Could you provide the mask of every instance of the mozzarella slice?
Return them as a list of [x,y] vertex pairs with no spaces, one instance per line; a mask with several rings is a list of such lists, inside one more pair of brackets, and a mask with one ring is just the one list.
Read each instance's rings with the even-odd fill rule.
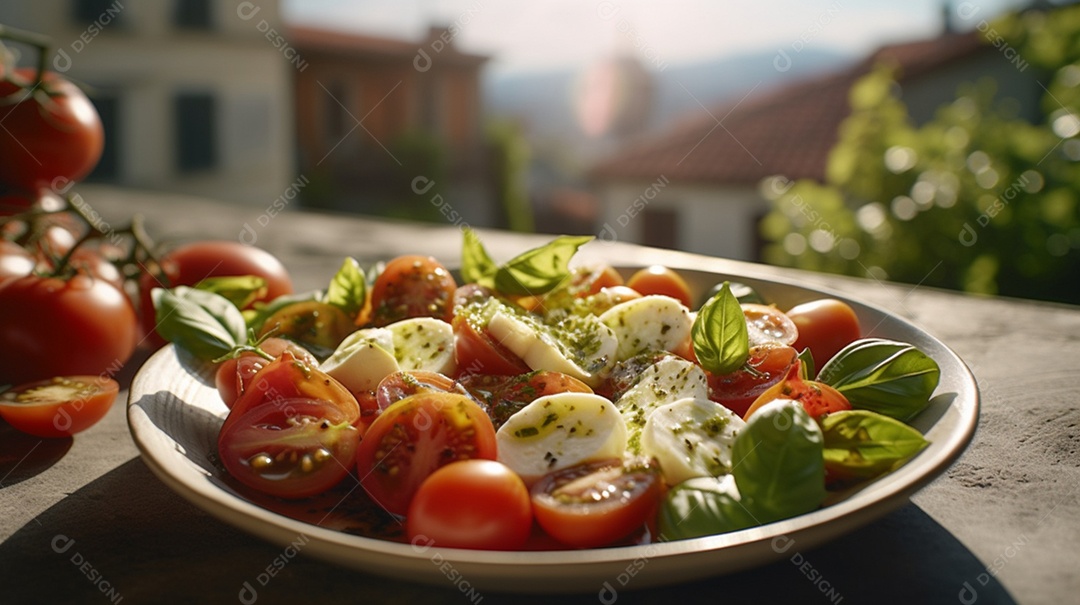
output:
[[520,358],[533,370],[545,370],[561,372],[577,378],[592,387],[598,386],[602,381],[604,373],[614,364],[618,340],[614,333],[594,316],[568,317],[554,327],[545,325],[538,320],[506,309],[498,309],[491,317],[486,328],[492,337]]
[[435,318],[420,317],[401,320],[385,327],[392,333],[393,353],[401,370],[418,370],[436,372],[446,375],[453,375],[456,368],[454,356],[454,335],[452,327],[449,323]]
[[697,365],[679,357],[669,356],[646,368],[637,383],[622,395],[615,403],[622,414],[627,425],[628,435],[628,449],[635,454],[641,454],[640,436],[648,418],[657,408],[683,398],[708,398],[707,378],[703,370]]
[[660,295],[650,295],[618,304],[600,315],[600,320],[615,332],[619,342],[616,355],[619,360],[627,359],[639,353],[650,350],[672,351],[684,345],[690,337],[693,320],[689,310],[676,299]]
[[644,455],[653,457],[658,461],[666,482],[672,486],[693,477],[708,476],[718,476],[729,473],[732,468],[732,449],[737,435],[745,425],[744,421],[725,407],[706,398],[685,398],[657,408],[648,418],[641,436],[641,448]]
[[384,377],[400,369],[394,353],[394,333],[386,328],[370,328],[355,331],[342,341],[332,355],[320,365],[320,369],[336,379],[354,393],[373,390]]
[[547,473],[588,461],[622,457],[626,449],[627,433],[623,419],[610,401],[600,395],[580,393],[559,393],[538,398],[514,414],[501,426],[496,435],[498,460],[512,469],[529,484]]

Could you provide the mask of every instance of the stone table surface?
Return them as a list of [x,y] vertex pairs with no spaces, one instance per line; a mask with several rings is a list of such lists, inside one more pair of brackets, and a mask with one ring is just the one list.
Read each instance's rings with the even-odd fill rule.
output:
[[[1080,519],[1079,390],[1075,384],[1080,353],[1080,308],[1009,299],[976,297],[937,290],[716,260],[718,270],[780,277],[831,289],[884,308],[916,324],[951,347],[970,366],[981,390],[981,412],[974,440],[953,466],[895,511],[813,550],[745,571],[662,588],[619,591],[618,603],[688,602],[911,603],[1061,603],[1080,601]],[[250,603],[240,591],[281,555],[282,548],[251,536],[191,505],[156,478],[141,459],[127,427],[124,403],[118,402],[99,424],[69,440],[42,440],[21,435],[0,422],[0,603]],[[86,186],[78,190],[103,219],[119,226],[135,211],[145,215],[150,232],[159,240],[238,239],[266,248],[284,261],[300,290],[323,287],[346,254],[366,265],[404,253],[429,253],[452,265],[459,259],[461,231],[453,226],[422,225],[302,212],[298,210],[220,205],[204,199]],[[412,583],[346,569],[299,553],[258,591],[258,603],[549,603],[593,603],[606,600],[597,592],[560,596],[484,593],[469,597],[453,587]],[[675,266],[700,257],[615,243],[595,243],[583,248],[582,255],[630,265],[658,262]],[[505,258],[550,238],[495,232],[480,233],[495,258]],[[120,376],[125,387],[146,354],[140,351]]]

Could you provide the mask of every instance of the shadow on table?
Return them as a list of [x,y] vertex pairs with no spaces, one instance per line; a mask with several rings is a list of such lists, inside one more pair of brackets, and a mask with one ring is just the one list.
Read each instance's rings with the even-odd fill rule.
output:
[[5,603],[43,602],[204,603],[386,603],[487,603],[548,604],[693,602],[824,603],[1015,603],[1004,587],[986,573],[986,565],[913,503],[851,534],[808,552],[792,552],[787,560],[744,572],[671,587],[634,591],[632,578],[624,588],[615,578],[592,594],[559,596],[468,593],[463,583],[434,587],[404,583],[333,566],[263,542],[214,519],[170,491],[136,457],[80,489],[32,520],[0,545],[0,578]]
[[44,439],[23,433],[0,419],[0,490],[33,477],[50,468],[66,454],[73,445],[72,437]]

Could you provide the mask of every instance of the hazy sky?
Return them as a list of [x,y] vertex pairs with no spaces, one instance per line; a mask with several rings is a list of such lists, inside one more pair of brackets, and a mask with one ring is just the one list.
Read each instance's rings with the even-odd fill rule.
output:
[[[581,66],[619,50],[631,50],[656,66],[756,51],[784,50],[789,54],[810,46],[865,53],[884,43],[930,36],[942,30],[943,0],[693,0],[283,0],[283,11],[287,21],[418,40],[432,22],[456,25],[455,44],[466,50],[494,56],[490,68],[500,72]],[[957,28],[967,29],[1024,0],[950,0],[949,12]]]

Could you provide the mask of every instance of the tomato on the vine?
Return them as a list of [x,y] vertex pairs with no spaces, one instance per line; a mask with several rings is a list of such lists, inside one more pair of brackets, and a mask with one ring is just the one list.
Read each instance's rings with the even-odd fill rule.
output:
[[159,261],[164,275],[143,274],[140,280],[142,323],[145,334],[150,335],[158,347],[165,342],[155,333],[155,315],[150,292],[155,287],[171,288],[179,285],[192,286],[207,278],[251,275],[263,278],[266,282],[266,290],[254,299],[265,302],[293,292],[292,280],[282,262],[265,250],[233,241],[218,241],[211,240],[192,242],[178,247],[165,254]]
[[561,543],[578,548],[590,548],[608,545],[644,526],[655,514],[663,492],[663,482],[657,467],[646,463],[624,462],[620,460],[604,460],[582,464],[548,474],[532,486],[531,492],[534,514],[539,525],[550,535]]
[[451,463],[436,470],[421,483],[410,504],[406,521],[407,535],[413,544],[441,547],[495,550],[517,550],[523,547],[530,536],[533,518],[529,492],[523,480],[508,467],[496,461],[471,459]]
[[433,257],[418,255],[407,255],[395,258],[388,262],[373,284],[371,295],[372,321],[375,326],[384,326],[399,320],[414,317],[433,317],[449,322],[453,319],[453,298],[457,285],[451,273]]
[[303,498],[319,494],[333,487],[348,475],[358,443],[359,433],[344,412],[336,405],[322,400],[299,397],[271,401],[248,410],[232,422],[223,426],[218,439],[219,457],[231,476],[249,487],[281,498]]
[[18,68],[0,82],[0,97],[3,101],[0,117],[4,124],[0,137],[0,182],[30,192],[52,187],[58,179],[67,182],[79,181],[95,167],[102,153],[104,142],[103,127],[94,106],[78,87],[54,73],[44,73],[40,86],[35,86],[36,70]]
[[80,375],[76,376],[63,376],[19,385],[0,394],[0,417],[20,431],[40,437],[53,438],[66,437],[82,431],[97,423],[109,410],[117,397],[119,385],[114,379],[99,376]]
[[492,460],[496,458],[495,428],[478,403],[463,395],[429,391],[423,391],[395,403],[375,418],[361,442],[357,452],[357,474],[363,487],[372,500],[391,513],[404,515],[421,483],[438,468],[455,461],[475,458]]
[[81,273],[67,279],[30,275],[9,280],[0,287],[0,383],[19,383],[67,375],[98,375],[118,371],[135,349],[138,323],[134,308],[125,293],[105,281]]

